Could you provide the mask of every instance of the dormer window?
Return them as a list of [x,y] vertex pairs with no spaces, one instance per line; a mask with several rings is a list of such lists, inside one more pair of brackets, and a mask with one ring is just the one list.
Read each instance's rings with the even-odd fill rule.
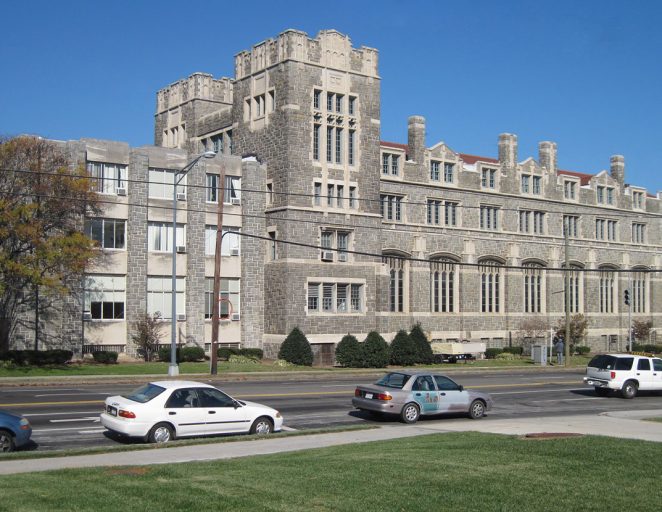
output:
[[483,188],[487,188],[494,189],[496,185],[496,169],[486,169],[482,169],[481,185]]
[[574,181],[565,180],[567,181],[564,181],[564,195],[565,199],[576,200],[577,195],[576,194],[577,187],[577,183]]
[[639,209],[643,209],[644,207],[644,193],[639,191],[633,191],[632,194],[632,200],[633,208]]

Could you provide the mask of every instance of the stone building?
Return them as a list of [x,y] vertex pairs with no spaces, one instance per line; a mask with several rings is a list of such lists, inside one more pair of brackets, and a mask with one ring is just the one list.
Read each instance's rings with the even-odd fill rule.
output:
[[[126,221],[125,251],[103,250],[103,261],[94,271],[104,286],[117,287],[109,275],[124,276],[124,319],[98,318],[88,299],[85,342],[126,346],[131,353],[130,324],[135,315],[167,302],[171,259],[169,250],[172,186],[155,184],[172,182],[172,174],[194,156],[209,150],[217,151],[216,159],[200,162],[181,187],[181,227],[177,231],[177,274],[182,286],[180,340],[209,345],[213,254],[209,250],[209,235],[214,232],[218,186],[225,188],[225,228],[235,230],[224,249],[221,342],[262,348],[273,357],[285,336],[297,325],[308,337],[320,361],[332,361],[333,345],[349,332],[361,339],[375,329],[387,339],[419,322],[432,339],[485,341],[490,347],[522,342],[524,320],[552,327],[564,317],[564,226],[569,233],[570,311],[589,317],[588,343],[598,350],[624,349],[629,319],[650,320],[658,332],[662,321],[662,198],[626,182],[624,157],[612,156],[607,170],[591,175],[557,168],[557,144],[541,141],[537,157],[519,158],[516,134],[500,134],[494,158],[463,153],[442,143],[426,147],[426,118],[410,116],[406,143],[380,140],[380,82],[377,49],[352,47],[349,37],[329,29],[312,38],[300,31],[288,30],[235,55],[235,76],[230,80],[199,72],[157,91],[154,147],[132,149],[121,143],[85,140],[77,142],[93,174],[106,164],[125,173],[106,216]],[[630,310],[622,298],[626,288],[631,294]],[[222,165],[227,178],[218,183]]]

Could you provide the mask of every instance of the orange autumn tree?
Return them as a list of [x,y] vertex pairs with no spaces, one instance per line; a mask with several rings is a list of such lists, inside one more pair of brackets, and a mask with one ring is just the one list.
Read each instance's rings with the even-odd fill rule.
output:
[[94,242],[82,233],[86,214],[99,215],[99,199],[95,191],[95,184],[82,165],[74,165],[63,144],[31,136],[20,137],[0,139],[0,351],[8,350],[11,337],[20,322],[27,328],[34,328],[38,318],[47,318],[63,306],[63,296],[80,292],[85,267],[96,254]]

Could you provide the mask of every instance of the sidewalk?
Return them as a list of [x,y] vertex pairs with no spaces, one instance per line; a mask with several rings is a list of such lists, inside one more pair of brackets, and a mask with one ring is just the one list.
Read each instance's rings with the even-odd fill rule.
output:
[[217,460],[296,451],[356,443],[379,441],[437,433],[470,431],[499,434],[522,435],[533,433],[575,433],[635,439],[662,442],[662,423],[642,421],[643,417],[662,417],[662,410],[624,411],[599,414],[553,417],[502,419],[488,417],[474,422],[465,418],[422,421],[414,425],[391,424],[368,430],[306,435],[166,448],[40,459],[12,460],[0,463],[0,475],[71,468],[148,465]]

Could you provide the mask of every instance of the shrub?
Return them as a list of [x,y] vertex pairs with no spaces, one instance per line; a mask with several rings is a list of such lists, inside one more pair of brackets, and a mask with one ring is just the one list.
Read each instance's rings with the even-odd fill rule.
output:
[[263,350],[259,348],[242,348],[244,349],[239,349],[237,354],[240,355],[251,358],[259,360],[263,359]]
[[232,354],[234,355],[230,355],[229,360],[230,363],[239,364],[260,364],[259,360],[258,359],[242,355],[236,355]]
[[340,365],[346,367],[362,367],[362,348],[357,339],[352,334],[346,334],[336,346],[335,353],[336,362]]
[[523,352],[524,348],[521,346],[514,346],[510,347],[504,347],[502,350],[503,353],[508,353],[520,356],[524,353]]
[[417,349],[418,357],[417,363],[426,364],[430,364],[434,362],[434,355],[429,341],[428,340],[419,323],[416,323],[409,334]]
[[499,354],[503,353],[503,349],[499,348],[487,348],[485,352],[486,358],[489,359],[495,359]]
[[56,365],[62,365],[71,360],[73,356],[73,352],[69,350],[57,349],[52,349],[43,351],[27,350],[10,350],[0,355],[0,360],[4,360],[12,363],[17,366],[21,366],[28,365],[33,366]]
[[400,329],[391,343],[391,347],[390,360],[391,364],[396,365],[406,366],[414,364],[418,361],[418,349],[414,342],[406,331]]
[[294,366],[293,364],[281,359],[278,359],[273,362],[273,366],[280,367],[290,367]]
[[301,332],[299,328],[295,327],[286,338],[283,342],[279,350],[278,357],[296,365],[308,366],[312,366],[313,358],[312,350],[310,344],[305,335]]
[[182,347],[178,355],[182,362],[192,362],[201,361],[205,359],[205,353],[203,348],[198,346],[189,346],[185,347]]
[[575,347],[575,350],[578,355],[584,355],[589,354],[591,350],[589,346],[584,346],[580,345]]
[[98,351],[92,353],[93,358],[95,362],[99,363],[108,364],[117,364],[118,353],[114,351]]
[[[163,362],[170,362],[171,358],[171,345],[161,346],[158,350],[158,359]],[[178,346],[176,349],[176,361],[180,361],[180,349]]]
[[519,359],[519,356],[515,354],[508,352],[503,352],[496,355],[496,359],[499,360],[515,360]]
[[388,344],[378,332],[372,330],[367,336],[364,342],[359,346],[360,350],[360,364],[362,367],[377,368],[382,368],[388,365],[390,357],[390,349]]
[[137,347],[138,354],[143,357],[146,362],[151,361],[158,347],[161,335],[161,330],[163,326],[161,322],[161,315],[158,311],[152,315],[144,311],[132,325],[135,332],[130,337]]
[[222,347],[217,349],[217,358],[221,360],[228,361],[230,357],[230,356],[239,354],[238,353],[238,349],[233,348],[229,347]]

